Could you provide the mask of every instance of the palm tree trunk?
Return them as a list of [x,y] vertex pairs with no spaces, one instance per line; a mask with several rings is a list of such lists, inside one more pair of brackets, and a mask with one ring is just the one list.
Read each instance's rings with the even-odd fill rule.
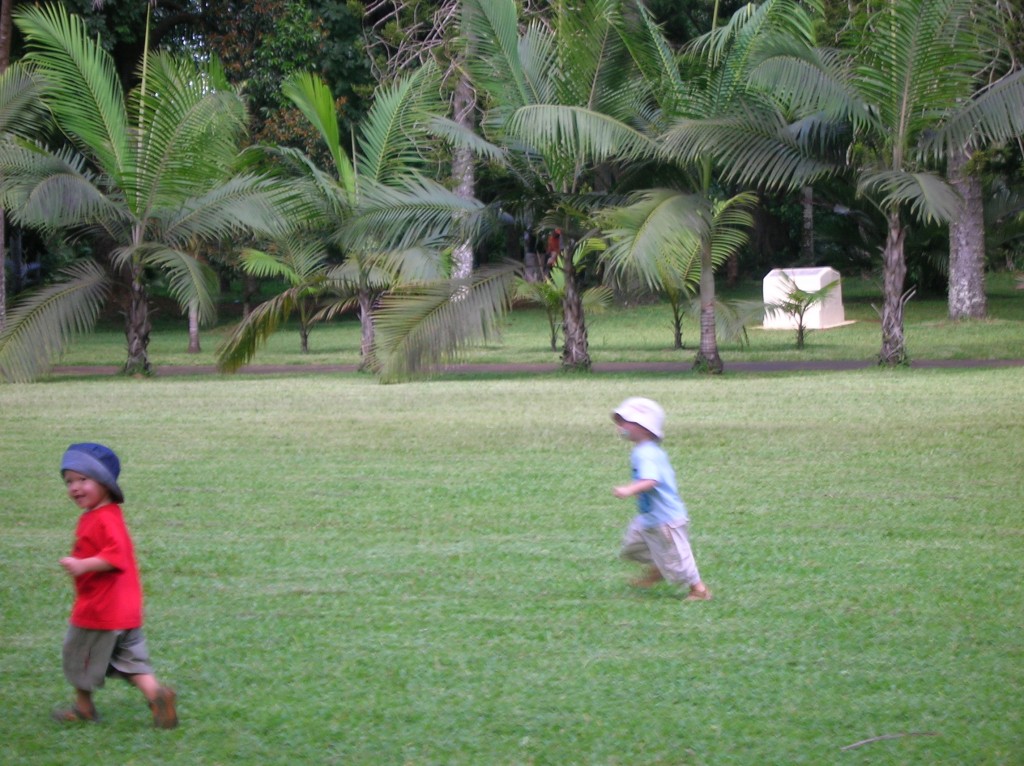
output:
[[563,303],[563,331],[565,339],[562,358],[562,368],[570,370],[589,371],[592,363],[589,354],[587,331],[582,301],[571,253],[566,251],[561,258],[565,280]]
[[368,370],[372,366],[374,339],[373,306],[373,295],[367,290],[360,290],[358,297],[359,316],[361,326],[360,371]]
[[905,302],[903,291],[907,269],[904,256],[904,241],[906,232],[898,212],[888,212],[888,229],[883,258],[883,294],[882,327],[882,345],[879,359],[880,365],[895,366],[905,364],[907,360],[904,332],[904,310]]
[[[475,194],[475,173],[472,150],[460,147],[453,150],[452,171],[456,195],[463,199],[472,199]],[[473,115],[476,105],[476,97],[467,74],[463,74],[458,83],[454,96],[454,119],[462,126],[472,129]],[[467,279],[471,276],[473,268],[473,253],[472,244],[468,237],[453,249],[453,270],[452,277],[456,279]]]
[[0,334],[6,327],[6,267],[5,263],[6,257],[6,232],[4,220],[4,211],[0,209]]
[[813,207],[814,191],[812,186],[804,186],[801,191],[802,219],[801,244],[801,258],[809,265],[813,264],[815,259],[814,246],[814,212]]
[[705,242],[702,247],[701,260],[700,291],[700,346],[694,362],[694,368],[700,371],[716,374],[721,373],[724,366],[718,353],[715,310],[715,286],[710,242]]
[[673,347],[676,351],[684,349],[683,338],[683,328],[684,310],[681,297],[676,293],[669,295],[673,316],[673,325],[674,343]]
[[124,367],[124,372],[129,375],[150,375],[152,370],[148,357],[148,346],[151,329],[149,314],[148,296],[143,279],[143,266],[135,263],[132,268],[129,302],[126,315],[127,360]]
[[985,260],[984,237],[984,210],[981,179],[966,170],[971,155],[965,150],[952,153],[948,159],[948,179],[960,195],[959,212],[949,224],[950,251],[949,256],[948,313],[950,320],[981,319],[987,315],[987,301],[984,284]]
[[[10,60],[12,29],[12,20],[11,15],[13,0],[1,0],[0,5],[0,75],[7,70]],[[6,294],[6,232],[4,211],[0,208],[0,333],[6,328],[7,307]]]
[[201,352],[199,325],[199,305],[195,302],[190,302],[188,310],[188,331],[189,339],[187,352],[190,354],[197,354]]

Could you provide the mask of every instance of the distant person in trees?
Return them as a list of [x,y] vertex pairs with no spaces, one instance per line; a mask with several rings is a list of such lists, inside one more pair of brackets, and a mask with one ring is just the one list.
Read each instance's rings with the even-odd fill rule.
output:
[[556,265],[562,251],[562,230],[557,228],[548,236],[546,252],[547,257],[546,262],[546,270],[548,274]]

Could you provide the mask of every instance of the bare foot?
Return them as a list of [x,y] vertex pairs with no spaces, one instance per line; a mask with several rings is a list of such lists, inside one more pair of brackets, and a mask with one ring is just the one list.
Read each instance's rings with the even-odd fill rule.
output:
[[698,584],[691,586],[689,593],[685,598],[686,601],[708,601],[712,599],[712,594],[703,583],[698,583]]

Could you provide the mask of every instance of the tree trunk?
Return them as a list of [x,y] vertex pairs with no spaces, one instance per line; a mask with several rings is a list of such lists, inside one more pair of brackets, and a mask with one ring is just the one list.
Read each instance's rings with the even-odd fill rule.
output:
[[880,365],[895,366],[905,364],[907,360],[904,333],[904,310],[905,302],[903,294],[905,279],[907,270],[904,255],[904,241],[906,232],[898,212],[891,212],[887,214],[888,222],[888,229],[883,258],[883,308],[881,317],[882,323],[882,344],[879,359]]
[[[0,74],[6,72],[10,61],[12,24],[11,15],[13,0],[1,0],[0,5]],[[6,232],[4,211],[0,208],[0,333],[6,328],[7,309],[6,290]]]
[[[475,172],[472,151],[466,148],[459,147],[454,150],[452,164],[452,172],[456,195],[463,199],[472,199],[475,193]],[[473,115],[476,105],[475,93],[467,75],[463,74],[458,83],[454,97],[454,118],[461,126],[473,129]],[[474,255],[471,240],[467,237],[453,249],[453,270],[452,277],[456,279],[467,279],[472,275]]]
[[981,179],[966,169],[971,154],[964,150],[952,154],[948,161],[948,179],[961,196],[958,213],[949,224],[950,249],[949,256],[948,313],[950,320],[979,319],[987,317],[987,301],[985,286],[984,210]]
[[143,268],[141,264],[134,264],[132,268],[130,293],[126,316],[126,325],[125,329],[128,356],[123,371],[129,375],[150,375],[152,370],[148,357],[148,346],[151,329],[149,314],[148,296],[143,279]]
[[700,371],[716,374],[721,373],[724,365],[719,355],[717,344],[715,305],[715,286],[710,242],[705,242],[702,247],[700,285],[700,346],[694,362],[694,368]]
[[801,259],[809,266],[815,262],[814,237],[814,213],[813,208],[814,192],[812,186],[804,186],[801,193],[802,215],[801,250]]
[[674,350],[681,350],[684,348],[683,339],[683,329],[684,309],[679,297],[670,299],[673,314]]
[[243,280],[242,305],[242,311],[243,319],[248,317],[252,310],[252,305],[253,297],[257,295],[259,288],[258,281],[253,275],[245,274]]
[[6,312],[7,308],[6,295],[6,285],[5,246],[6,230],[4,220],[4,211],[0,209],[0,334],[6,327]]
[[565,282],[563,302],[563,332],[565,340],[562,358],[562,368],[570,370],[589,371],[592,363],[589,354],[588,340],[583,307],[571,252],[562,253],[561,259]]
[[372,366],[373,360],[374,332],[373,307],[373,295],[367,290],[360,290],[358,297],[359,315],[361,327],[360,366],[360,371],[368,370]]
[[197,354],[201,352],[199,325],[199,306],[195,301],[189,304],[188,313],[188,331],[189,339],[187,352],[190,354]]

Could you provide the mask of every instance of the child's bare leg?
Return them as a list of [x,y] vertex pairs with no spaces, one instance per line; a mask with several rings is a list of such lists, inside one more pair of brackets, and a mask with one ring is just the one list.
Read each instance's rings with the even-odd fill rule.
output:
[[124,675],[127,680],[139,689],[149,702],[154,702],[161,687],[155,676],[150,674]]
[[126,676],[127,680],[137,687],[146,698],[149,703],[153,716],[154,726],[167,729],[176,727],[178,722],[176,711],[176,695],[173,690],[160,684],[154,675],[148,674],[136,674]]
[[91,691],[76,689],[76,697],[75,706],[78,711],[85,716],[93,718],[97,715]]

